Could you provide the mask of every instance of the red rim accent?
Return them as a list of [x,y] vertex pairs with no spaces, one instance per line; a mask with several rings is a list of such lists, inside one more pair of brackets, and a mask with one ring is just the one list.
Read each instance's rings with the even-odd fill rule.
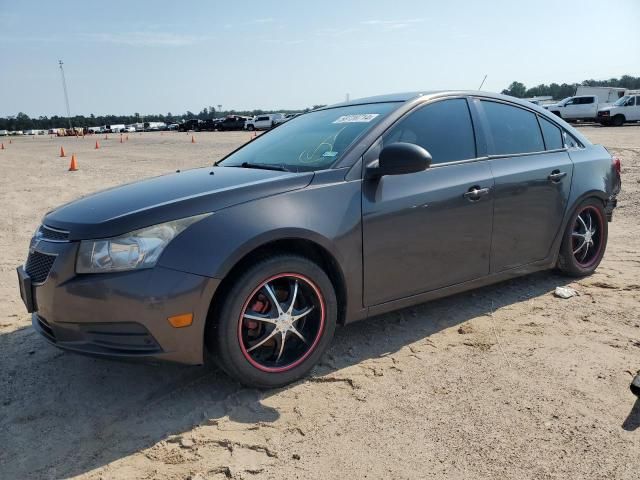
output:
[[[325,300],[318,287],[308,278],[300,274],[294,273],[282,273],[270,277],[262,281],[257,288],[253,290],[243,305],[240,316],[238,320],[238,337],[239,345],[244,356],[251,365],[262,371],[270,373],[279,373],[288,371],[298,366],[311,355],[316,348],[324,332],[325,318]],[[244,314],[252,299],[264,285],[272,281],[284,277],[293,277],[304,281],[311,287],[319,300],[321,313],[320,318],[320,324],[318,328],[318,332],[312,344],[302,357],[290,364],[280,367],[267,367],[254,360],[247,351],[242,338],[242,327],[244,318]]]
[[597,220],[597,229],[598,239],[596,252],[592,255],[590,260],[585,263],[580,262],[577,258],[575,254],[574,255],[575,260],[581,268],[587,269],[591,267],[599,260],[602,248],[603,242],[604,220],[599,209],[593,206],[589,205],[582,209],[575,218],[574,223],[574,228],[577,221],[578,217],[583,213],[588,211],[594,213]]

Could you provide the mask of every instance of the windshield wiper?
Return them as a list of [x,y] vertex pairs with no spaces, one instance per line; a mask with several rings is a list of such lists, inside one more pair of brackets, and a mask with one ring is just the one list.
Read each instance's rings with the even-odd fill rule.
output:
[[239,167],[246,168],[252,168],[270,170],[289,172],[290,170],[281,165],[262,164],[258,163],[243,162]]

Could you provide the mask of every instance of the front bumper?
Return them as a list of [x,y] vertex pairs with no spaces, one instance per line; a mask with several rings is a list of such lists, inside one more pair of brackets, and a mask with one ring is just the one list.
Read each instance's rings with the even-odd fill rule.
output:
[[[31,301],[32,323],[35,329],[52,344],[60,348],[90,355],[134,359],[165,360],[188,364],[201,364],[204,360],[204,332],[209,306],[220,280],[161,267],[117,273],[82,275],[74,273],[78,242],[53,242],[41,241],[37,246],[37,253],[56,257],[44,282],[31,282],[25,275],[23,267],[18,268],[21,294],[28,308]],[[189,327],[175,328],[168,323],[168,317],[187,313],[193,313],[193,322]]]

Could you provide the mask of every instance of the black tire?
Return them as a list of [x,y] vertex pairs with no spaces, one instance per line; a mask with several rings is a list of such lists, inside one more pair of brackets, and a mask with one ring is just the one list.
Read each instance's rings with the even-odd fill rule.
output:
[[[604,255],[608,238],[608,225],[605,211],[602,202],[597,199],[587,199],[578,206],[573,213],[566,227],[560,249],[557,265],[560,271],[570,276],[578,277],[590,275],[596,270]],[[586,230],[594,232],[585,237]],[[591,240],[591,244],[585,244],[586,240]]]
[[614,126],[619,127],[623,125],[625,121],[625,117],[623,115],[619,114],[617,115],[615,115],[612,120]]
[[247,130],[252,131],[256,130],[255,129],[255,126],[253,125],[248,125],[247,128]]
[[[335,329],[338,309],[334,287],[326,274],[318,265],[303,257],[292,255],[276,255],[259,262],[238,277],[227,291],[220,307],[214,314],[212,327],[208,331],[207,343],[218,363],[225,372],[245,385],[260,388],[273,388],[283,386],[301,378],[317,363],[331,342]],[[303,318],[288,321],[299,330],[279,332],[274,322],[281,321],[276,311],[285,310],[287,304],[291,307],[290,313],[301,313]],[[279,309],[272,301],[265,283],[275,295]],[[298,308],[297,312],[289,302],[292,295]],[[262,318],[270,317],[268,322],[253,320],[258,315]],[[281,282],[290,282],[288,292]],[[255,308],[256,303],[261,308],[266,308],[268,313]],[[280,297],[283,293],[287,294],[283,301]],[[298,285],[291,293],[293,283]],[[304,343],[297,336],[304,337]]]

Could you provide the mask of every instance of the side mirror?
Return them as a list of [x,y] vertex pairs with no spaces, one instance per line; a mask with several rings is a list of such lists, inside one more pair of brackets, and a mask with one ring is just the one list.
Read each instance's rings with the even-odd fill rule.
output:
[[386,146],[381,150],[377,164],[366,168],[365,175],[365,179],[376,179],[386,175],[399,175],[419,172],[428,169],[432,161],[432,158],[429,152],[421,146],[409,143],[397,142]]

